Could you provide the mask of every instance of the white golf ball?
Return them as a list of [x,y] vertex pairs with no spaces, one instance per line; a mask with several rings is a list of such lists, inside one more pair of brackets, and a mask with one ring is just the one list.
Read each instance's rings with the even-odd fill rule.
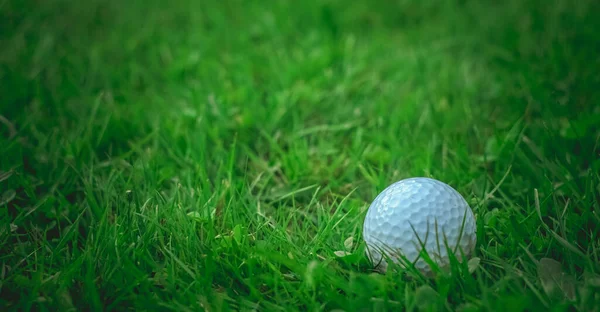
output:
[[435,179],[418,177],[401,180],[389,186],[377,196],[369,208],[364,222],[363,236],[367,246],[368,257],[379,271],[386,272],[388,263],[386,257],[403,266],[400,260],[401,255],[414,264],[417,269],[426,274],[431,273],[431,269],[420,254],[423,246],[431,259],[441,268],[447,268],[449,264],[449,250],[460,260],[462,255],[469,257],[475,247],[476,239],[476,222],[473,212],[463,197],[454,189],[448,185]]

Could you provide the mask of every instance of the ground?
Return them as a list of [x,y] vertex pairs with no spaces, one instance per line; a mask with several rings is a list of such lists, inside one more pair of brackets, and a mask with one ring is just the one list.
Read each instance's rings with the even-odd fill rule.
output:
[[[0,0],[0,310],[134,310],[217,311],[230,309],[271,311],[500,310],[600,311],[600,104],[600,36],[599,1],[429,1],[289,1],[121,1]],[[413,176],[432,177],[450,184],[465,197],[477,217],[477,244],[473,260],[427,279],[414,270],[395,267],[385,275],[374,272],[364,253],[361,225],[370,202],[390,183]]]

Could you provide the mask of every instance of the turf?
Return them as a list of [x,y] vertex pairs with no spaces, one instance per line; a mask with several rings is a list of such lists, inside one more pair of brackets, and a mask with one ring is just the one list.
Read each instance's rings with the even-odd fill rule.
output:
[[[597,1],[391,1],[186,1],[27,1],[0,0],[0,310],[142,310],[183,311],[257,310],[264,311],[499,310],[600,311],[600,74],[600,7]],[[473,207],[478,224],[475,259],[428,279],[412,269],[395,268],[387,275],[375,273],[367,260],[361,234],[364,214],[377,193],[396,180],[414,176],[434,177],[455,187]]]

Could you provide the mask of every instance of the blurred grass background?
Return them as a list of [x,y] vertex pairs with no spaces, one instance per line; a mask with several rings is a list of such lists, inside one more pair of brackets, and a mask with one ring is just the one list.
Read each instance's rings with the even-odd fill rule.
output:
[[[375,310],[404,309],[458,310],[537,309],[598,311],[599,188],[600,62],[600,5],[595,1],[390,1],[188,1],[19,1],[0,1],[0,305],[9,310],[199,310]],[[361,238],[362,220],[371,200],[389,183],[411,176],[429,176],[447,182],[465,196],[478,216],[478,266],[467,270],[466,264],[427,281],[415,273],[379,275],[370,272]]]

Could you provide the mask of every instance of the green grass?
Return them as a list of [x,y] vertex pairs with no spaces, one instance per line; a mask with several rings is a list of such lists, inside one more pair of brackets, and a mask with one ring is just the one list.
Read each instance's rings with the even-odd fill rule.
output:
[[[318,310],[503,310],[600,311],[600,63],[599,6],[597,1],[458,1],[234,1],[62,1],[0,0],[0,310],[259,310],[263,311]],[[361,232],[365,211],[378,192],[396,180],[414,176],[434,177],[453,186],[469,201],[477,217],[477,266],[458,265],[427,280],[412,270],[397,270],[385,275],[374,273],[365,256]]]

